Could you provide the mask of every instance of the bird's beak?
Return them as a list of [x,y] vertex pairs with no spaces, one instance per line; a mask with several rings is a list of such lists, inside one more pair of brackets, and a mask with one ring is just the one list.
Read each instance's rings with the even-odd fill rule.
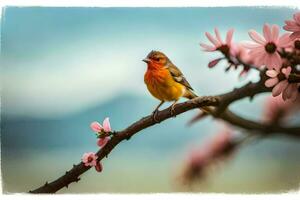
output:
[[141,61],[144,61],[145,63],[149,63],[150,61],[150,59],[146,58]]

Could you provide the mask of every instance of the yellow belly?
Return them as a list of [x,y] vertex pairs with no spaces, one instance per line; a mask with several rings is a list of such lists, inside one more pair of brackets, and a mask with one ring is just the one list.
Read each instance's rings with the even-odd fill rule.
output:
[[156,98],[162,101],[173,101],[177,100],[184,95],[185,91],[185,86],[173,80],[173,78],[169,75],[159,76],[161,77],[149,75],[146,79],[145,77],[145,82],[150,93]]

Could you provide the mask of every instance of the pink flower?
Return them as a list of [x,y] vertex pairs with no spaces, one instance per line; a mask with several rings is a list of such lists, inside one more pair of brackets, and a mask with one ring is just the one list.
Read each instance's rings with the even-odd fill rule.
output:
[[183,170],[182,177],[183,181],[188,183],[193,181],[198,178],[199,179],[203,178],[208,169],[215,164],[220,160],[227,158],[233,154],[236,146],[233,140],[233,135],[232,130],[227,127],[215,136],[206,142],[199,148],[192,151],[189,155],[186,163]]
[[295,40],[296,38],[300,38],[300,12],[293,14],[293,16],[294,20],[287,20],[285,21],[286,25],[283,28],[287,31],[293,32],[290,36],[291,40]]
[[273,87],[272,91],[272,95],[275,97],[280,95],[281,93],[282,95],[283,101],[289,99],[293,101],[297,98],[298,94],[298,91],[299,83],[289,83],[288,80],[290,74],[292,70],[291,66],[286,68],[281,69],[281,73],[275,70],[269,70],[265,73],[271,78],[265,82],[265,86],[268,87]]
[[285,120],[286,120],[287,117],[300,108],[300,101],[284,101],[282,97],[281,96],[273,97],[271,96],[266,99],[263,114],[263,120],[269,123],[279,123]]
[[98,156],[96,155],[94,154],[96,153],[90,152],[88,153],[84,153],[82,157],[82,162],[83,162],[85,166],[96,166],[97,162],[97,160]]
[[103,132],[108,133],[112,131],[111,128],[108,116],[107,118],[105,118],[103,122],[103,126],[98,122],[92,122],[90,126],[93,131],[98,133]]
[[206,36],[213,45],[209,45],[202,43],[200,43],[200,46],[206,51],[211,52],[219,50],[220,51],[225,55],[229,55],[230,51],[230,48],[232,44],[232,38],[234,30],[235,29],[230,29],[227,33],[226,37],[226,41],[224,43],[223,40],[221,38],[220,34],[217,28],[214,29],[216,37],[213,37],[210,33],[206,32]]
[[255,43],[248,43],[244,44],[245,47],[250,49],[249,56],[250,54],[251,59],[253,59],[256,65],[260,66],[264,65],[269,69],[273,69],[273,68],[277,69],[278,72],[281,67],[282,63],[282,60],[278,52],[279,49],[282,48],[288,47],[290,44],[289,34],[287,33],[279,37],[279,26],[275,25],[269,26],[271,25],[265,24],[263,27],[263,33],[264,37],[263,38],[260,34],[253,30],[249,31],[249,35]]
[[106,136],[108,137],[100,138],[97,140],[97,145],[102,148],[103,147],[105,146],[110,139],[110,137]]

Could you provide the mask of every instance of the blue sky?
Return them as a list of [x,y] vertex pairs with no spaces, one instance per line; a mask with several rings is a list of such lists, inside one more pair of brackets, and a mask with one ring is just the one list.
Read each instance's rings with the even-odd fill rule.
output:
[[[152,49],[164,51],[176,65],[180,67],[199,95],[215,94],[227,91],[240,84],[237,78],[238,71],[224,75],[222,66],[212,70],[206,68],[208,61],[217,55],[202,52],[199,46],[199,42],[207,41],[204,35],[205,31],[213,31],[213,27],[219,27],[223,36],[229,28],[235,28],[234,40],[248,40],[247,30],[254,29],[260,31],[263,23],[283,25],[285,19],[291,18],[294,10],[287,8],[148,8],[41,8],[34,7],[30,8],[6,7],[2,22],[1,72],[3,112],[8,115],[17,116],[27,115],[25,116],[47,117],[65,115],[83,110],[117,97],[123,94],[136,95],[151,99],[143,82],[143,76],[147,66],[141,61]],[[154,105],[158,102],[152,99]],[[254,77],[250,75],[250,79]]]

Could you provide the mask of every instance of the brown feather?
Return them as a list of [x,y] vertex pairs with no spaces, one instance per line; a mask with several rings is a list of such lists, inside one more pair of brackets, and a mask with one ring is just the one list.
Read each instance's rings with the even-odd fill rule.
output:
[[193,90],[193,89],[189,83],[186,79],[181,71],[170,61],[168,61],[167,65],[166,63],[166,68],[168,69],[171,74],[173,78],[176,82],[180,83],[186,87],[191,90]]

